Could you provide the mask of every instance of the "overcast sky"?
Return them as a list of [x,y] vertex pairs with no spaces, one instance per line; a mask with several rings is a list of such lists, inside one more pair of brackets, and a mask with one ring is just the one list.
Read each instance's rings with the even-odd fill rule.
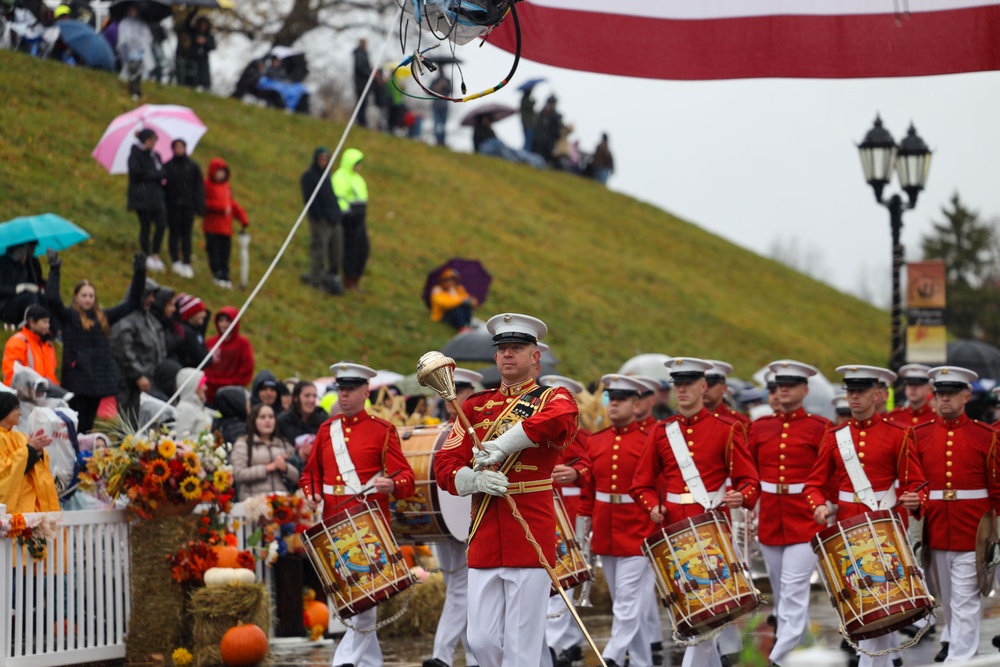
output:
[[[768,256],[777,239],[787,248],[794,242],[825,280],[845,291],[871,294],[881,305],[888,302],[891,250],[888,211],[876,203],[870,187],[865,183],[856,147],[880,112],[885,126],[899,143],[911,122],[934,152],[927,186],[915,210],[905,213],[903,239],[909,259],[920,259],[920,240],[955,191],[986,220],[1000,214],[1000,135],[997,118],[1000,107],[1000,72],[916,78],[844,80],[763,79],[703,82],[660,81],[617,77],[559,69],[523,60],[511,86],[480,101],[454,107],[453,122],[478,104],[497,102],[519,106],[518,84],[534,76],[547,78],[534,95],[540,101],[555,92],[565,121],[573,125],[584,149],[591,150],[604,130],[609,133],[617,168],[608,186],[671,212],[747,248]],[[470,92],[492,85],[506,73],[512,55],[489,46],[459,48]],[[499,137],[519,147],[522,136],[518,117],[497,123]],[[455,128],[451,143],[471,149],[471,130]],[[895,179],[887,194],[899,191]]]

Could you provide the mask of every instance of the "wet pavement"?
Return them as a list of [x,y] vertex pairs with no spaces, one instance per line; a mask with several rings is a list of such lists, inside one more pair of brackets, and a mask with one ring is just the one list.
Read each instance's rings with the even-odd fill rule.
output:
[[[838,650],[842,638],[837,632],[838,618],[824,590],[814,589],[812,594],[810,643],[815,646],[828,648],[836,655],[846,655]],[[766,658],[773,636],[764,620],[771,611],[771,606],[764,604],[756,614],[742,618],[740,625],[744,640],[744,658],[740,664],[747,666],[768,664]],[[272,645],[271,663],[273,667],[328,667],[332,662],[334,642],[328,641],[320,645],[282,646],[279,641]],[[433,636],[413,636],[404,638],[383,639],[381,643],[386,667],[419,667],[424,659],[430,657],[433,645]],[[980,654],[999,655],[991,643],[992,636],[1000,633],[1000,598],[983,599],[984,618],[981,627]],[[916,646],[903,651],[901,655],[906,666],[933,665],[933,659],[940,648],[938,635],[927,637]],[[603,647],[609,639],[611,624],[611,615],[589,612],[584,618],[584,622],[599,647]],[[663,663],[669,665],[680,665],[681,652],[669,652]],[[595,656],[589,651],[585,651],[584,666],[593,667],[599,664]],[[461,647],[451,667],[466,667]],[[666,635],[669,636],[669,622],[666,612],[662,609],[661,618]],[[666,650],[670,651],[669,642],[665,642]],[[901,641],[906,641],[908,637],[900,636]]]

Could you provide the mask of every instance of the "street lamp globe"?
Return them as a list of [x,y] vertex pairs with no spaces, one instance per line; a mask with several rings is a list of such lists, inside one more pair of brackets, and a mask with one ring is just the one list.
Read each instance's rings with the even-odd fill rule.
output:
[[925,186],[929,171],[931,159],[931,152],[924,141],[917,134],[915,128],[911,122],[907,135],[902,141],[897,152],[896,163],[896,170],[901,186],[908,196],[911,206],[915,206],[919,194]]
[[873,126],[868,132],[858,147],[866,180],[873,189],[877,200],[881,201],[882,193],[892,176],[893,169],[896,158],[897,146],[891,134],[883,127],[881,119],[877,116]]

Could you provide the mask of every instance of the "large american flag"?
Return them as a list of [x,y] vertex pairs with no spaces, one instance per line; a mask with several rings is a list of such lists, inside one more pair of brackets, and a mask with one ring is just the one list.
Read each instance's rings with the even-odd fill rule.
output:
[[[972,0],[526,0],[517,4],[523,36],[523,57],[534,61],[566,68],[636,77],[688,80],[773,77],[838,78],[916,76],[1000,69],[1000,1]],[[514,33],[510,17],[488,38],[491,44],[513,51]]]

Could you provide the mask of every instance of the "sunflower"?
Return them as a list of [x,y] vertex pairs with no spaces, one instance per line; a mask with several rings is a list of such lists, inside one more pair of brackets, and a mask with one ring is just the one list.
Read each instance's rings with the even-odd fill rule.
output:
[[195,452],[186,452],[182,455],[182,459],[185,469],[192,474],[196,474],[202,470],[198,456]]
[[186,648],[177,648],[172,653],[171,657],[173,662],[176,667],[187,667],[193,663],[193,656]]
[[172,440],[164,439],[158,444],[157,450],[162,458],[167,460],[171,459],[176,455],[177,449],[175,444]]
[[168,464],[163,460],[155,459],[149,463],[147,469],[147,478],[158,483],[164,482],[170,475],[170,470]]
[[201,496],[201,487],[200,480],[194,476],[188,476],[180,483],[180,491],[185,499],[191,501],[198,500]]
[[213,484],[218,491],[221,492],[227,490],[231,485],[231,477],[229,473],[220,470],[216,470],[213,475]]

